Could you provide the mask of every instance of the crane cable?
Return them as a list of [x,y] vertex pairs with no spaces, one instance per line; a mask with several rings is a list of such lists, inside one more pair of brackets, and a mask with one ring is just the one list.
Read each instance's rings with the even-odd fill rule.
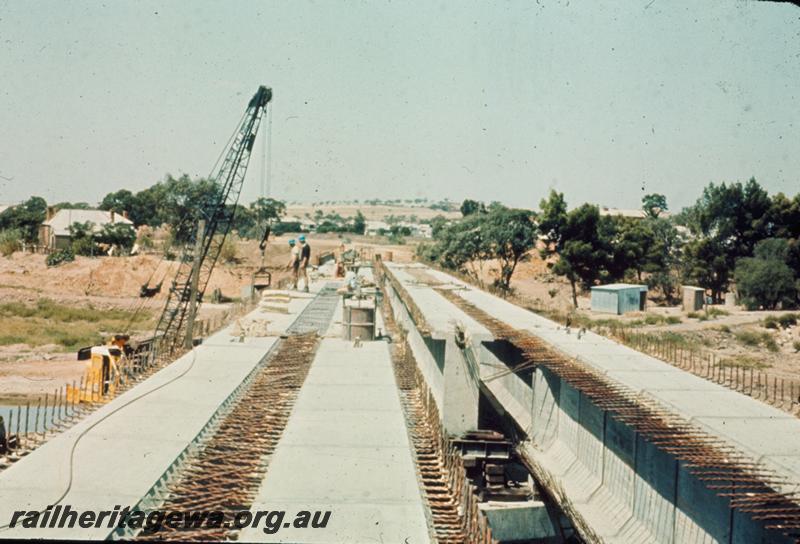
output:
[[[223,157],[228,150],[232,142],[238,133],[242,123],[248,112],[246,108],[244,112],[237,122],[234,130],[227,140],[222,150],[216,159],[207,178],[211,180]],[[128,307],[128,312],[133,312],[133,314],[122,332],[125,334],[129,333],[136,318],[145,306],[146,302],[145,298],[139,298]],[[185,209],[176,224],[176,230],[179,230],[190,223],[193,218],[190,216],[189,209]],[[154,276],[160,265],[166,258],[167,252],[162,250],[162,255],[146,284],[148,285]],[[167,268],[161,281],[162,283],[169,273],[169,268]]]

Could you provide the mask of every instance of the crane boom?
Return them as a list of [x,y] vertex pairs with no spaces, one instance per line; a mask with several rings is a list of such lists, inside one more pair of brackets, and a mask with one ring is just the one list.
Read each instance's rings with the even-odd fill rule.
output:
[[258,129],[272,95],[272,89],[261,85],[248,104],[243,118],[220,167],[213,179],[218,188],[215,200],[209,209],[202,232],[196,229],[184,251],[175,277],[172,282],[166,301],[155,330],[156,347],[159,353],[173,353],[182,343],[191,301],[192,279],[196,267],[197,303],[201,300],[225,240],[231,228]]

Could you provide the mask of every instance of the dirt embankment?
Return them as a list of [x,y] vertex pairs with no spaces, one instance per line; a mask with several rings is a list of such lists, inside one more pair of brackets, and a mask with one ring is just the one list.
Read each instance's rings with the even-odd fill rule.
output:
[[[86,363],[77,361],[74,348],[64,334],[108,333],[100,328],[110,325],[103,320],[88,323],[81,318],[83,309],[88,314],[101,314],[108,310],[134,310],[140,306],[154,318],[162,311],[168,287],[177,270],[178,262],[165,260],[159,255],[143,255],[128,257],[76,257],[75,261],[52,267],[46,267],[44,255],[17,253],[7,258],[0,257],[0,305],[20,303],[25,307],[35,307],[45,300],[53,301],[56,306],[77,310],[74,323],[37,318],[42,324],[34,338],[24,331],[31,323],[18,315],[6,320],[6,331],[0,323],[0,404],[13,404],[36,398],[68,383],[81,379]],[[257,241],[236,241],[236,258],[234,262],[218,263],[213,272],[206,291],[208,301],[213,290],[220,289],[223,295],[232,299],[240,298],[243,287],[250,285],[252,273],[263,264]],[[330,234],[321,236],[307,235],[313,254],[334,251],[345,241],[346,248],[366,248],[373,253],[391,251],[395,261],[410,261],[414,254],[414,245],[381,246],[372,238]],[[297,235],[283,235],[270,240],[264,258],[264,265],[272,272],[275,285],[290,274],[286,266],[289,259],[288,239]],[[152,286],[163,280],[162,292],[151,299],[139,299],[139,288],[147,283]],[[201,318],[224,312],[227,306],[205,303],[200,310]],[[138,324],[149,332],[153,324],[151,319]]]

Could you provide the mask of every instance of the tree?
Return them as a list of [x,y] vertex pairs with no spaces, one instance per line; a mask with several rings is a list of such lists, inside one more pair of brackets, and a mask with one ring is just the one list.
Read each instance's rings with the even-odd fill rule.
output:
[[[108,211],[112,210],[118,213],[128,212],[129,216],[136,206],[136,196],[130,191],[126,189],[122,189],[115,192],[109,193],[102,199],[99,209]],[[131,219],[136,224],[138,223],[133,219]]]
[[643,196],[642,200],[643,210],[648,218],[657,218],[663,212],[668,210],[666,198],[665,195],[654,193]]
[[800,238],[800,192],[792,200],[782,193],[778,193],[773,196],[770,212],[770,221],[773,226],[773,230],[772,235],[778,238]]
[[538,216],[538,226],[546,246],[541,250],[542,258],[546,259],[563,248],[563,232],[566,226],[567,220],[567,205],[563,193],[559,193],[554,190],[551,190],[549,197],[540,201],[540,212]]
[[353,232],[360,235],[363,235],[366,229],[366,222],[365,217],[360,210],[358,210],[354,219],[353,224]]
[[266,198],[260,197],[250,204],[250,210],[254,212],[256,220],[261,224],[265,224],[280,221],[281,217],[285,215],[286,211],[286,206],[284,202],[270,198]]
[[780,305],[785,308],[796,304],[797,298],[797,289],[795,275],[791,268],[785,263],[789,255],[789,242],[784,239],[771,238],[762,241],[757,244],[752,258],[746,257],[737,261],[736,268],[734,276],[741,301],[749,309],[775,309]]
[[679,285],[679,279],[677,273],[682,257],[682,240],[675,226],[668,220],[661,218],[647,219],[646,221],[653,234],[652,240],[647,247],[645,257],[644,272],[648,274],[647,284],[650,289],[657,288],[661,290],[667,302],[671,302]]
[[751,256],[757,243],[771,235],[775,229],[774,218],[775,208],[767,193],[752,177],[748,182],[716,185],[712,183],[705,187],[701,196],[695,204],[683,213],[687,225],[696,239],[687,246],[687,277],[696,281],[701,286],[712,289],[715,300],[720,300],[722,294],[727,289],[732,272],[738,259]]
[[731,265],[739,257],[751,255],[757,242],[770,236],[772,208],[772,202],[767,193],[757,182],[754,177],[745,184],[739,182],[728,185],[724,183],[717,185],[711,183],[703,190],[703,194],[688,212],[688,226],[694,235],[714,238],[721,246]]
[[71,246],[71,252],[76,255],[89,256],[94,256],[97,250],[93,231],[94,227],[94,223],[88,221],[86,222],[73,222],[68,228],[70,234]]
[[572,294],[573,304],[577,309],[577,286],[579,282],[584,289],[590,288],[601,276],[603,270],[607,270],[611,258],[610,249],[607,243],[601,239],[599,230],[600,222],[599,210],[597,206],[585,204],[568,213],[560,235],[559,249],[557,249],[558,260],[550,266],[554,273],[565,276],[570,283]]
[[473,214],[486,211],[483,203],[473,200],[469,199],[465,199],[461,205],[460,208],[463,218]]
[[430,220],[431,230],[433,238],[438,238],[441,231],[447,224],[447,219],[441,215],[437,215]]
[[698,238],[686,244],[683,275],[689,282],[711,290],[713,301],[721,301],[721,295],[727,288],[730,278],[731,268],[726,255],[724,246],[717,240],[713,238]]
[[115,246],[124,253],[129,253],[133,246],[136,240],[136,232],[130,224],[124,223],[109,223],[104,225],[100,232],[96,233],[94,237],[97,243],[106,244],[111,246]]
[[494,207],[493,211],[488,213],[483,220],[482,233],[490,249],[490,256],[500,261],[500,274],[494,284],[506,292],[510,289],[511,280],[518,263],[525,259],[529,251],[535,247],[538,231],[531,212],[527,210],[515,209],[509,209],[502,207]]
[[45,220],[47,211],[47,203],[42,197],[34,196],[21,204],[7,209],[0,214],[0,230],[7,230],[13,229],[18,231],[24,241],[30,243],[37,242],[39,227]]

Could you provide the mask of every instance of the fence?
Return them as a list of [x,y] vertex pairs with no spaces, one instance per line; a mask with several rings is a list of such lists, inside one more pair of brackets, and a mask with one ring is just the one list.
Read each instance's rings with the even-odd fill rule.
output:
[[[105,374],[97,369],[89,368],[81,379],[55,389],[52,394],[47,393],[34,403],[29,402],[11,409],[5,414],[0,413],[0,457],[0,471],[46,441],[48,436],[65,430],[86,415],[142,381],[185,352],[159,354],[155,347],[157,339],[151,338],[138,344],[133,352],[125,356]],[[195,322],[196,337],[206,337],[255,306],[256,299],[234,303],[226,312]]]
[[[800,415],[800,381],[780,377],[757,368],[738,365],[730,357],[722,358],[711,351],[687,346],[681,339],[650,333],[637,332],[627,327],[617,326],[610,327],[594,326],[593,331],[618,341],[636,350],[658,358],[677,367],[724,386],[735,390],[795,415]],[[451,270],[443,271],[477,287],[507,299],[516,304],[563,324],[569,314],[543,307],[522,296],[511,293],[503,294],[479,284],[474,277]]]
[[651,333],[637,332],[625,327],[616,327],[606,330],[598,330],[634,349],[655,357],[704,378],[795,414],[800,412],[800,382],[777,376],[751,366],[747,367],[740,365],[731,357],[722,358],[712,351],[688,346],[681,339]]

